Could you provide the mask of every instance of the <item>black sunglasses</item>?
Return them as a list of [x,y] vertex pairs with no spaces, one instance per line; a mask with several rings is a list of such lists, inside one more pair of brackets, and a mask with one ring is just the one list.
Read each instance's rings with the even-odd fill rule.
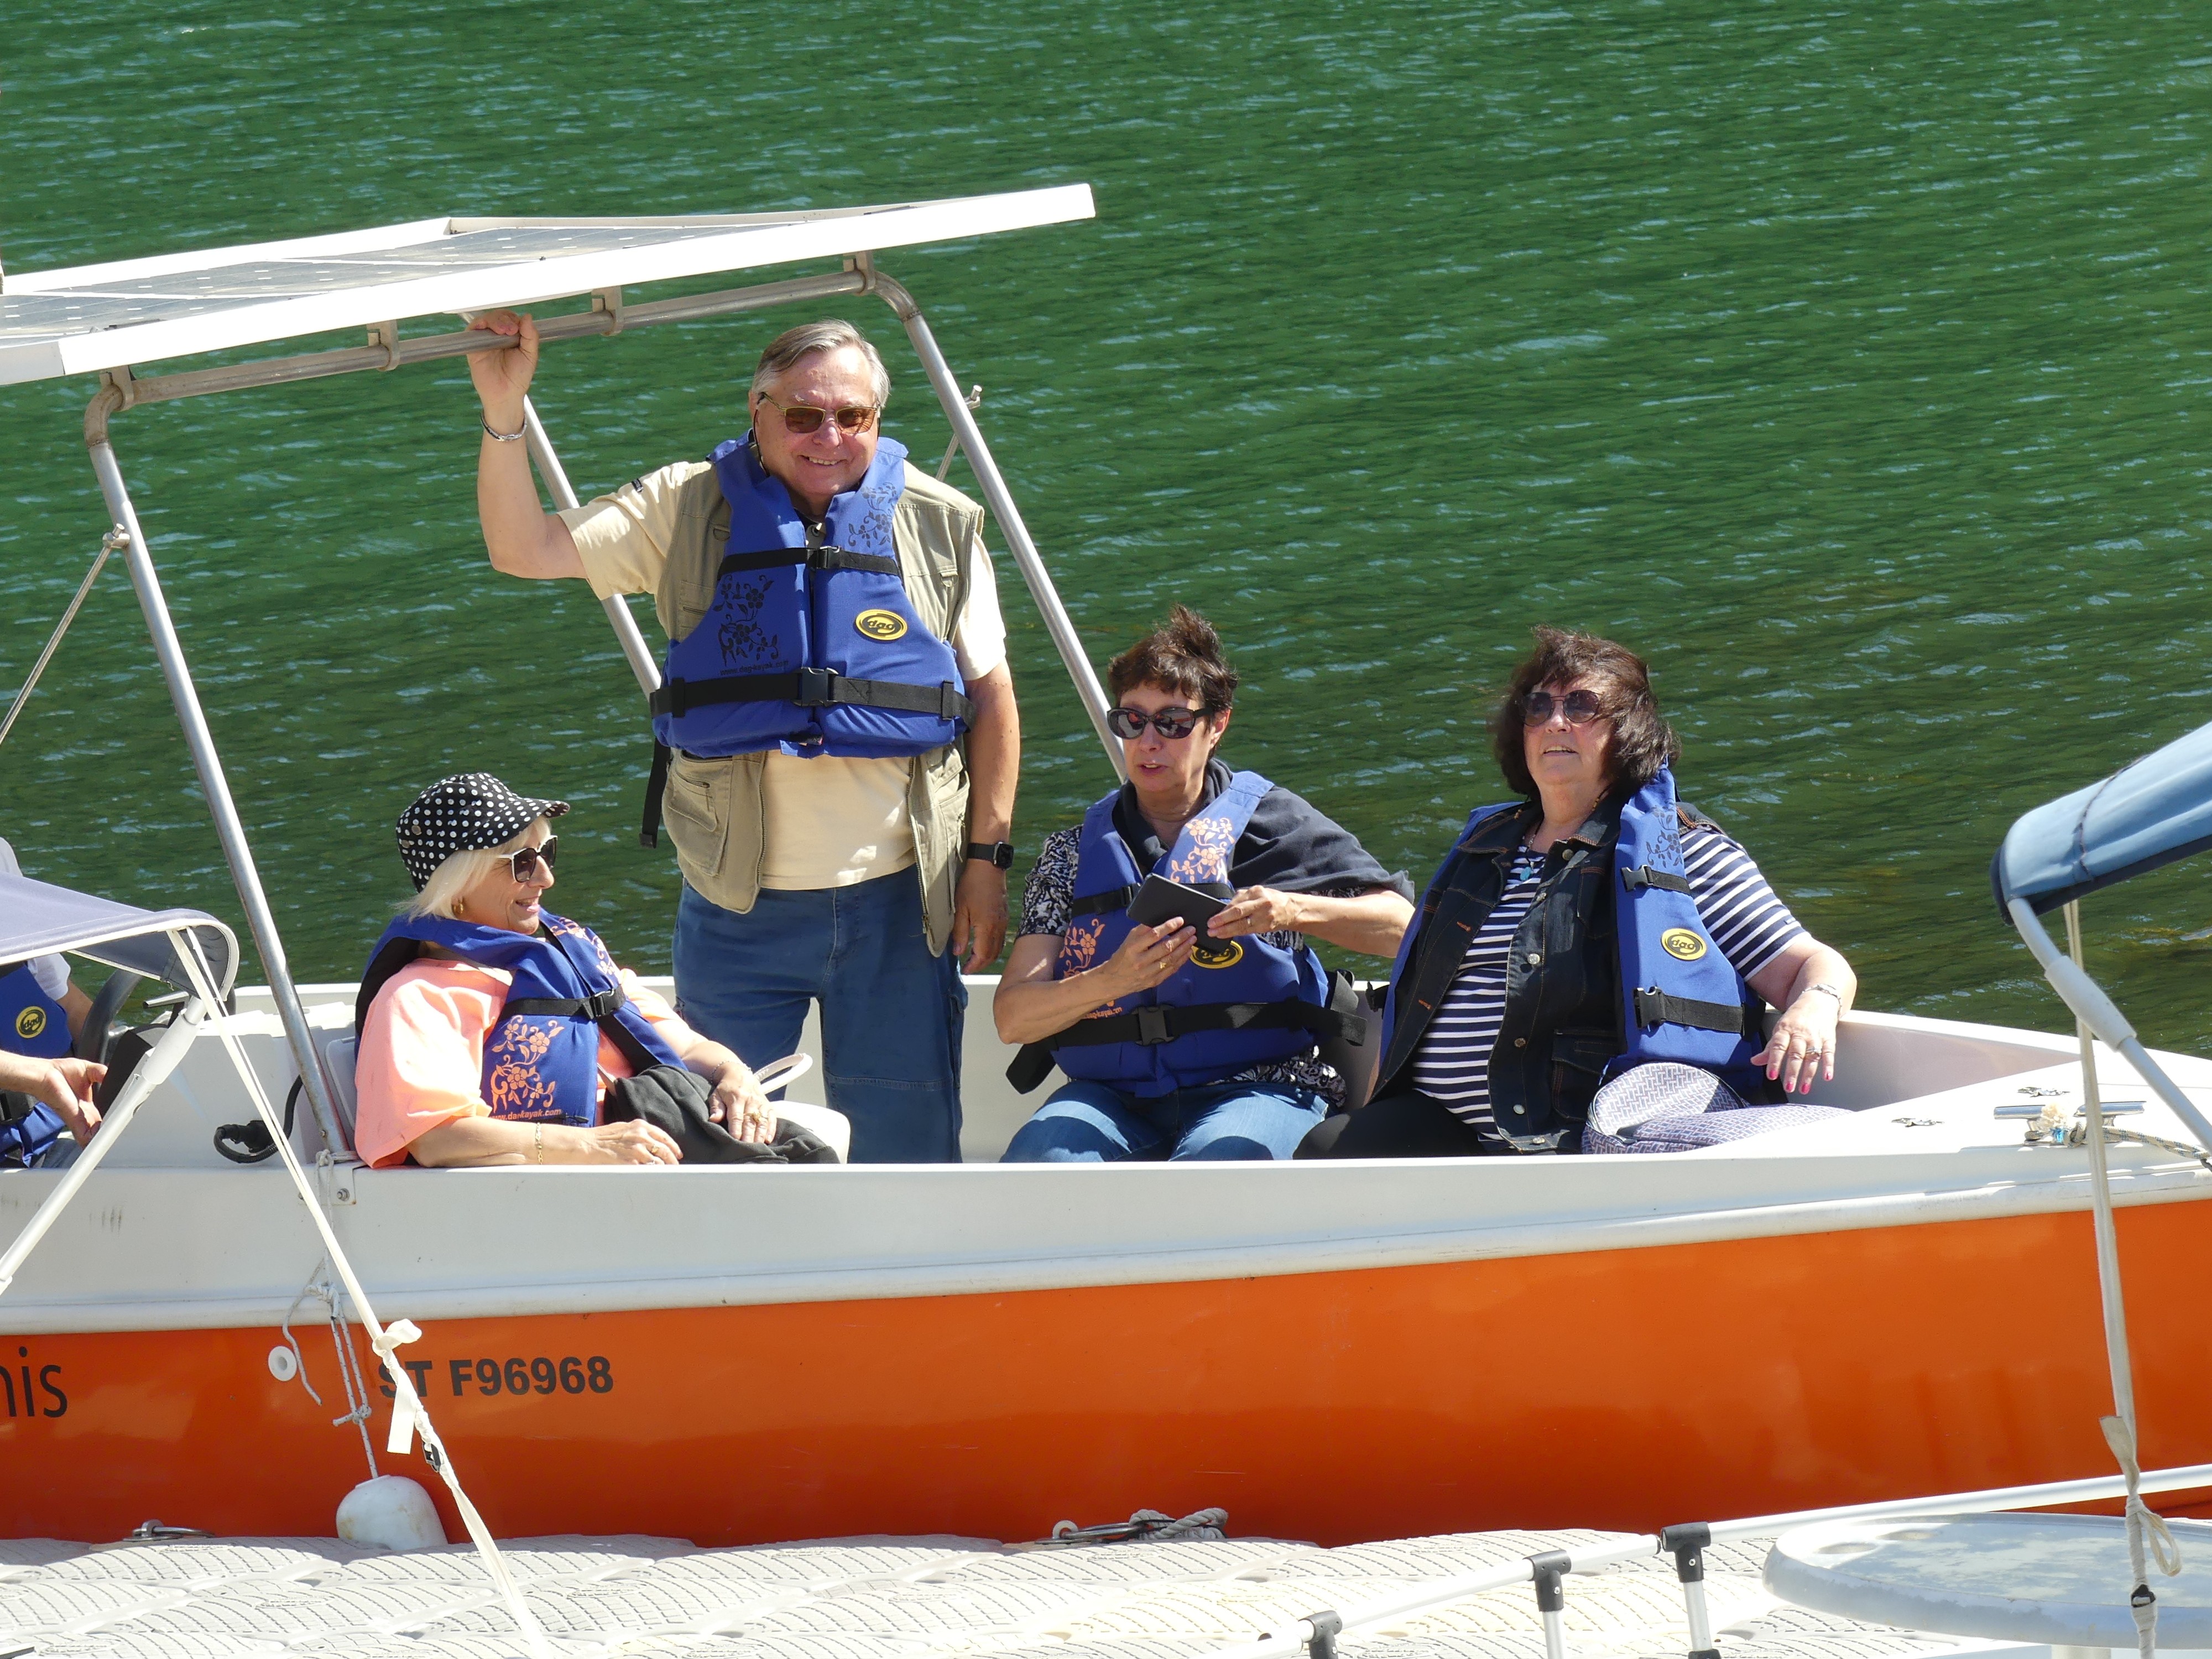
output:
[[1535,727],[1547,723],[1557,711],[1571,726],[1581,726],[1599,718],[1605,710],[1597,693],[1588,690],[1577,690],[1557,697],[1544,690],[1530,692],[1524,699],[1522,717],[1525,726]]
[[557,857],[557,836],[550,836],[541,847],[524,847],[515,850],[508,856],[513,879],[519,884],[532,879],[541,860],[550,874]]
[[1185,739],[1206,716],[1206,711],[1170,708],[1149,714],[1140,711],[1118,707],[1109,711],[1105,718],[1109,731],[1123,740],[1136,740],[1148,724],[1168,741]]

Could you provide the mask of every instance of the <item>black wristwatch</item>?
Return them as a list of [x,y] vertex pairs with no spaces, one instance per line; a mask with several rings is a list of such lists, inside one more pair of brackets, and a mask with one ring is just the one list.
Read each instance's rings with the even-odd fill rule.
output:
[[986,862],[1002,871],[1010,868],[1014,858],[1014,848],[1011,843],[1003,842],[988,843],[967,842],[964,856],[967,860]]

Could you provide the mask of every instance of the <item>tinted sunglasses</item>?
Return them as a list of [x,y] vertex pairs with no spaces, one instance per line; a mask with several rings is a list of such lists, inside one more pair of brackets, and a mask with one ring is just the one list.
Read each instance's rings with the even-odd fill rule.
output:
[[780,410],[786,431],[797,435],[811,434],[819,430],[826,419],[833,418],[841,431],[852,434],[866,430],[877,418],[881,410],[875,406],[844,406],[833,411],[806,404],[783,405],[761,393],[761,401]]
[[1149,724],[1164,739],[1171,741],[1185,739],[1206,716],[1205,711],[1172,708],[1149,714],[1139,711],[1117,707],[1109,711],[1105,718],[1109,731],[1124,740],[1135,740]]
[[1531,691],[1524,699],[1522,719],[1525,726],[1532,727],[1545,725],[1558,713],[1571,726],[1584,725],[1600,717],[1605,710],[1597,693],[1586,690],[1576,690],[1559,698],[1546,690]]
[[550,874],[557,854],[557,836],[550,836],[542,847],[525,847],[515,850],[508,856],[513,879],[518,883],[526,882],[533,877],[541,861]]

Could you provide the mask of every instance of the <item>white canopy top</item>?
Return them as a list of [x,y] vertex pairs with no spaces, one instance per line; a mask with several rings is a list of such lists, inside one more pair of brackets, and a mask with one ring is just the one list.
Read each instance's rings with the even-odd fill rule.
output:
[[7,276],[0,289],[0,385],[69,375],[407,319],[533,304],[631,284],[880,251],[1090,218],[1095,211],[1089,186],[1080,185],[981,197],[799,213],[610,219],[440,218],[337,234]]

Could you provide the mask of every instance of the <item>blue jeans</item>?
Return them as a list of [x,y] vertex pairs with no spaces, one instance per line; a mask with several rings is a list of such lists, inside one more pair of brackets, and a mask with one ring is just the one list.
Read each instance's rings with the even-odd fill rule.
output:
[[1161,1097],[1144,1099],[1099,1082],[1078,1080],[1060,1088],[1013,1136],[1001,1162],[1097,1162],[1133,1159],[1217,1160],[1288,1159],[1328,1109],[1322,1096],[1291,1085],[1236,1082],[1179,1090]]
[[826,1103],[852,1121],[851,1162],[958,1162],[961,1120],[958,1074],[966,993],[952,952],[933,957],[927,948],[918,879],[910,869],[852,885],[813,890],[761,890],[749,915],[724,910],[685,885],[679,903],[672,949],[679,1012],[696,1029],[757,1068],[797,1050],[809,1001],[820,1002]]

